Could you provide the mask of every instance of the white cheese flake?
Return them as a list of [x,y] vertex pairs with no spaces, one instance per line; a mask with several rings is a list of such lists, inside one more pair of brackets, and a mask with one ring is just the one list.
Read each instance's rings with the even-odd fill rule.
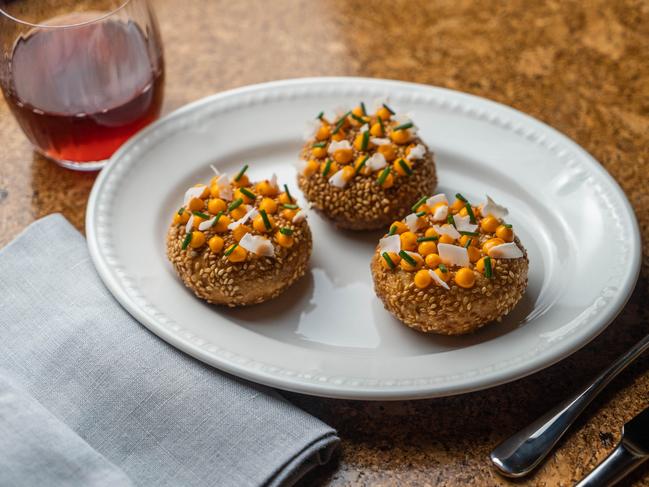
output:
[[186,225],[185,229],[186,233],[190,233],[192,229],[194,220],[194,216],[192,213]]
[[420,216],[419,218],[416,214],[417,213],[412,213],[408,215],[407,215],[404,220],[405,223],[408,227],[410,231],[414,233],[415,232],[420,228],[421,224]]
[[509,242],[491,247],[488,252],[488,255],[493,258],[510,259],[514,259],[523,257],[524,255],[520,248],[513,242]]
[[254,218],[258,213],[258,211],[253,207],[254,208],[250,208],[242,218],[233,222],[228,225],[228,229],[233,230],[237,228],[239,226],[244,224],[249,220],[247,219]]
[[303,139],[306,141],[310,140],[314,138],[321,124],[320,120],[310,120],[306,122],[306,126],[303,135]]
[[220,171],[212,164],[209,165],[217,177],[221,175]]
[[411,160],[416,160],[421,159],[425,156],[426,152],[426,148],[425,146],[421,144],[417,144],[416,146],[412,148],[406,158],[406,159]]
[[228,175],[226,173],[222,173],[216,179],[215,183],[219,191],[219,197],[227,201],[231,201],[233,197],[233,193],[232,188],[230,184]]
[[274,257],[275,254],[273,244],[267,239],[260,236],[254,236],[250,233],[246,233],[239,242],[239,245],[248,251],[261,256],[270,257]]
[[385,252],[393,252],[397,254],[401,251],[401,243],[400,236],[395,234],[395,235],[390,236],[380,239],[379,244],[379,253],[381,254]]
[[273,173],[271,178],[269,182],[272,188],[276,189],[274,190],[279,190],[278,181],[278,179],[276,173]]
[[440,193],[430,197],[426,200],[426,205],[432,208],[435,204],[440,203],[444,203],[448,205],[448,201],[447,197],[444,193]]
[[204,231],[212,227],[216,222],[216,215],[212,218],[204,221],[199,224],[198,228],[200,231]]
[[440,235],[447,235],[457,240],[460,236],[459,232],[456,230],[454,226],[447,224],[445,224],[441,226],[437,225],[433,225],[434,230]]
[[375,152],[372,156],[368,158],[365,165],[373,171],[377,171],[382,169],[387,166],[387,162],[383,154],[379,152]]
[[360,132],[361,134],[368,131],[369,130],[369,126],[366,122],[366,124],[363,124],[360,128]]
[[484,216],[490,215],[500,219],[505,218],[508,214],[508,210],[506,207],[499,205],[492,200],[487,194],[486,196],[486,202],[482,206],[481,211]]
[[470,221],[470,215],[464,216],[457,214],[453,216],[455,224],[456,229],[461,232],[475,232],[479,226],[476,224],[472,224]]
[[369,139],[371,143],[378,146],[387,145],[391,144],[391,140],[387,138],[381,138],[373,137]]
[[436,284],[442,287],[447,290],[451,289],[450,288],[447,283],[440,278],[433,270],[429,270],[429,274],[433,280],[434,282],[435,280]]
[[307,215],[305,211],[301,209],[300,209],[297,214],[293,217],[292,222],[292,223],[296,224],[301,222],[305,220]]
[[183,206],[187,206],[190,201],[194,198],[200,198],[202,195],[206,185],[200,185],[193,187],[189,188],[186,192],[184,198]]
[[348,149],[351,150],[352,148],[350,143],[348,140],[344,140],[338,141],[332,140],[330,144],[329,143],[328,152],[330,154],[334,154],[335,151],[340,150]]
[[344,171],[341,169],[334,174],[328,180],[331,185],[336,187],[342,189],[346,186],[347,182],[344,178]]
[[446,205],[440,205],[435,209],[433,215],[432,213],[432,217],[433,221],[445,221],[447,220],[448,212],[448,206]]
[[450,244],[440,243],[437,245],[438,249],[438,254],[444,264],[454,266],[467,267],[469,264],[469,259],[468,252],[466,248]]

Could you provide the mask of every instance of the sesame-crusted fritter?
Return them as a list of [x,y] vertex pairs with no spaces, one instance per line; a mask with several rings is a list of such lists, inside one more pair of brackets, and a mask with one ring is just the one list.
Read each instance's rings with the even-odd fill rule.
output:
[[456,335],[469,333],[509,313],[521,298],[527,286],[528,261],[527,254],[517,238],[516,243],[525,252],[525,257],[517,259],[499,259],[494,271],[493,278],[489,279],[476,272],[476,282],[473,288],[465,289],[454,283],[452,278],[448,283],[450,291],[434,284],[425,289],[416,288],[412,278],[412,273],[404,272],[392,272],[382,267],[377,251],[372,258],[371,267],[376,295],[383,301],[386,309],[411,328],[424,332],[448,335]]

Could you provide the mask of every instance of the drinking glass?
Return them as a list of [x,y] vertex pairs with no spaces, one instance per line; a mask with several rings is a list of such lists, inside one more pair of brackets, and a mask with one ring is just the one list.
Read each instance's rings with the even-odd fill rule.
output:
[[7,104],[35,150],[64,167],[77,170],[98,170],[129,137],[158,117],[163,97],[164,69],[162,46],[154,13],[148,0],[0,0],[0,84]]

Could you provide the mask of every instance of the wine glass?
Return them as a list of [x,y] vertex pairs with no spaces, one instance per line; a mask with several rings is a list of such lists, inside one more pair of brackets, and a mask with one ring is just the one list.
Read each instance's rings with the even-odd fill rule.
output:
[[7,104],[35,150],[64,167],[77,170],[98,170],[129,137],[158,117],[163,97],[164,69],[162,46],[154,13],[148,0],[50,0],[44,3],[25,0],[0,0],[0,84]]

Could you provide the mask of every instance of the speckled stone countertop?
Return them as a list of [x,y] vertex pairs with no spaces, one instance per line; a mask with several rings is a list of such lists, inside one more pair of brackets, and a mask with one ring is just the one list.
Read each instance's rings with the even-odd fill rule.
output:
[[[341,401],[290,395],[292,400],[338,429],[344,443],[336,462],[309,475],[303,485],[501,485],[512,483],[496,475],[487,461],[488,452],[499,441],[553,406],[649,331],[647,304],[649,272],[649,155],[649,2],[643,1],[483,1],[479,0],[415,1],[286,0],[250,1],[154,0],[160,22],[167,59],[165,112],[205,95],[246,84],[291,77],[329,75],[356,75],[401,79],[457,89],[503,102],[542,120],[571,137],[593,154],[620,183],[635,208],[645,243],[641,278],[633,297],[617,320],[595,341],[561,363],[525,379],[489,390],[445,399],[384,403]],[[95,175],[71,173],[34,154],[4,103],[0,101],[0,245],[4,245],[33,220],[58,211],[83,230],[85,204]],[[547,461],[531,478],[515,484],[546,486],[571,485],[607,455],[619,438],[622,424],[649,405],[649,355],[634,363],[592,404]],[[625,483],[649,486],[649,463]]]

